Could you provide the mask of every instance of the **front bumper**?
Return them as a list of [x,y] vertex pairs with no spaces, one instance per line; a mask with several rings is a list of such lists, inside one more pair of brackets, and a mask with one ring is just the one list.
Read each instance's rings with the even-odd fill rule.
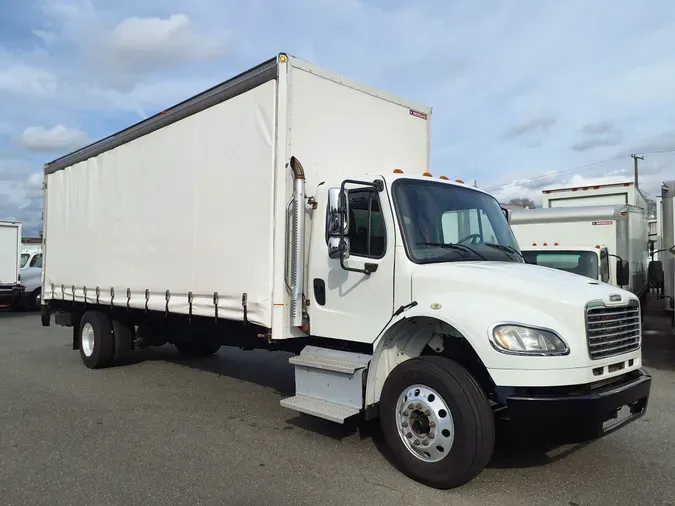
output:
[[[568,387],[538,388],[517,388],[499,387],[497,393],[506,408],[506,414],[511,426],[518,431],[523,430],[532,435],[549,436],[567,443],[580,442],[605,436],[636,420],[645,414],[647,407],[651,386],[651,376],[640,370],[635,370],[608,382]],[[619,415],[623,407],[627,412],[624,417]]]
[[20,285],[0,285],[0,305],[11,305],[17,302],[22,295],[24,290],[24,287]]

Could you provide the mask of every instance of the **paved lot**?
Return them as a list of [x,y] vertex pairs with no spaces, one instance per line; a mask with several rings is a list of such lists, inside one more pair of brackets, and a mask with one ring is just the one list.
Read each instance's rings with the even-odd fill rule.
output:
[[246,352],[225,348],[208,360],[180,362],[171,346],[137,352],[138,362],[129,366],[93,372],[82,366],[78,353],[70,350],[68,330],[57,327],[41,328],[37,314],[0,314],[0,505],[20,504],[209,504],[264,505],[306,504],[357,505],[508,505],[675,504],[675,336],[650,330],[645,333],[645,361],[655,380],[649,413],[639,422],[587,446],[569,446],[550,450],[514,448],[502,437],[491,466],[469,485],[453,491],[439,491],[419,485],[394,470],[378,450],[379,440],[377,430],[350,431],[327,422],[301,417],[278,406],[280,397],[293,392],[293,375],[285,353]]

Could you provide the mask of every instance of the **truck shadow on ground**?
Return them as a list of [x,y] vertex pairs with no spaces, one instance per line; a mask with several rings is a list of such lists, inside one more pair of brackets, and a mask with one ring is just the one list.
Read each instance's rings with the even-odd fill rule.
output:
[[[292,354],[283,352],[269,352],[264,350],[242,351],[234,348],[224,347],[213,357],[194,359],[181,358],[173,346],[139,350],[133,362],[163,361],[186,367],[193,368],[245,382],[257,384],[273,390],[279,398],[294,395],[294,368],[287,360]],[[488,467],[506,469],[526,468],[543,466],[564,458],[584,447],[587,444],[567,445],[539,442],[527,442],[513,439],[505,423],[498,421],[495,450],[492,459]],[[394,460],[390,450],[384,440],[377,420],[369,421],[355,421],[343,425],[301,414],[293,414],[284,420],[287,425],[339,441],[355,437],[361,440],[371,440],[378,450],[389,463],[395,467]]]
[[166,346],[137,350],[132,354],[131,364],[149,361],[162,361],[203,371],[244,382],[253,383],[273,390],[279,397],[294,396],[295,384],[293,365],[288,363],[288,359],[292,354],[278,351],[272,352],[265,350],[242,351],[236,348],[223,346],[216,355],[204,358],[182,358],[171,344]]

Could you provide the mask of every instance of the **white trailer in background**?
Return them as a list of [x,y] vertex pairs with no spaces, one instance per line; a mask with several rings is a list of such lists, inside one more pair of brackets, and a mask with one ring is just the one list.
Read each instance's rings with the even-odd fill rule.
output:
[[8,221],[0,221],[0,305],[5,306],[9,305],[14,307],[21,296],[20,273],[20,255],[22,231],[22,224],[18,222]]
[[[638,299],[630,292],[568,274],[525,264],[499,202],[487,193],[428,173],[431,109],[359,83],[283,53],[253,69],[123,131],[45,165],[42,322],[73,327],[73,343],[86,367],[99,368],[122,363],[133,348],[172,343],[184,355],[215,354],[221,345],[294,351],[296,393],[280,403],[288,409],[338,422],[376,417],[400,469],[416,480],[448,489],[470,481],[489,463],[494,445],[496,416],[507,416],[512,427],[553,437],[597,438],[637,419],[646,412],[652,378],[641,369],[641,325]],[[622,329],[625,338],[616,343],[615,328]],[[630,414],[614,419],[624,406]]]
[[510,218],[511,226],[527,263],[556,268],[619,286],[642,298],[647,289],[647,272],[649,257],[645,211],[640,208],[628,205],[595,205],[591,206],[550,208],[512,211]]
[[649,280],[652,287],[656,288],[657,293],[662,302],[664,310],[669,313],[675,326],[675,208],[674,204],[675,192],[675,180],[662,183],[661,194],[657,200],[657,214],[660,226],[661,242],[660,247],[654,251],[655,260],[651,262],[649,270]]
[[647,200],[643,193],[635,186],[634,182],[625,182],[621,183],[614,183],[542,190],[542,208],[590,206],[623,204],[640,208],[647,212]]

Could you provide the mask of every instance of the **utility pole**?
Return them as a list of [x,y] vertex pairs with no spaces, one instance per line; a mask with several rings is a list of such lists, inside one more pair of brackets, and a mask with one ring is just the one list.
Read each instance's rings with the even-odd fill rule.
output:
[[638,186],[638,160],[644,160],[644,156],[638,156],[634,154],[629,155],[634,159],[634,182],[637,189]]

